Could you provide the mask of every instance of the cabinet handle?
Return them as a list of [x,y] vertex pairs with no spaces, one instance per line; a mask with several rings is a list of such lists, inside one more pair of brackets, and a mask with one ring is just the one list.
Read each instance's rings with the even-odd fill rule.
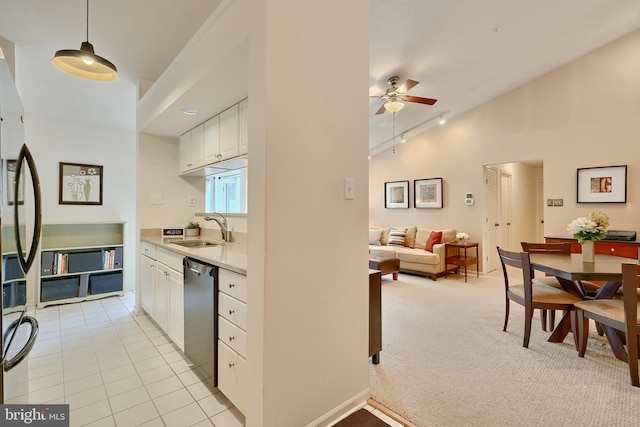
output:
[[232,368],[236,365],[234,363],[229,363],[229,368]]
[[236,338],[234,336],[230,336],[229,339],[231,341],[232,341]]
[[235,287],[235,284],[231,283],[228,284],[229,288],[231,288]]
[[236,312],[233,310],[229,310],[229,314],[232,315]]
[[610,250],[611,252],[615,252],[615,248],[611,248]]

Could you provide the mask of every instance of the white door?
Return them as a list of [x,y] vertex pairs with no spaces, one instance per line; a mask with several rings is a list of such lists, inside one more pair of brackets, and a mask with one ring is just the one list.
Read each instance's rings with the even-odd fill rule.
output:
[[544,242],[544,188],[543,179],[538,179],[536,185],[536,242]]
[[508,250],[518,250],[512,241],[511,223],[512,219],[511,213],[512,211],[511,188],[512,176],[501,171],[500,176],[500,220],[501,246]]
[[500,225],[499,220],[499,212],[498,175],[498,171],[491,167],[485,167],[485,181],[486,211],[484,223],[483,252],[484,256],[483,263],[483,271],[487,273],[498,268],[499,262],[496,246],[500,246],[500,234],[498,233]]

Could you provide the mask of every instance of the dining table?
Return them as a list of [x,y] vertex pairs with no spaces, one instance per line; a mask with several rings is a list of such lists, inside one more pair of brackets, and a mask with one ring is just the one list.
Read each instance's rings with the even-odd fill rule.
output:
[[[543,272],[556,277],[564,290],[584,299],[591,299],[612,298],[618,290],[622,281],[622,263],[635,263],[639,261],[628,258],[602,254],[595,254],[595,262],[583,262],[582,254],[566,254],[530,253],[530,261],[532,269]],[[621,337],[616,330],[605,325],[601,325],[612,349],[614,354],[618,359],[626,361],[627,357]],[[549,342],[563,342],[568,333],[572,331],[571,316],[567,311],[549,338]],[[582,281],[589,281],[604,282],[596,293],[587,293],[582,285]],[[575,331],[573,339],[577,340]]]

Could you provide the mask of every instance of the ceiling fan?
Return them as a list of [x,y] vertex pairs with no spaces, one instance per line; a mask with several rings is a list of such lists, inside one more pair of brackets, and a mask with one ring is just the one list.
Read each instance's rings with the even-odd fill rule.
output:
[[399,76],[392,76],[386,81],[390,86],[385,92],[385,94],[378,96],[369,96],[372,98],[382,98],[387,101],[377,110],[376,115],[382,114],[387,110],[393,113],[397,112],[404,107],[404,102],[411,102],[432,105],[436,103],[436,99],[406,95],[406,92],[418,84],[419,82],[409,79],[407,80],[398,87]]

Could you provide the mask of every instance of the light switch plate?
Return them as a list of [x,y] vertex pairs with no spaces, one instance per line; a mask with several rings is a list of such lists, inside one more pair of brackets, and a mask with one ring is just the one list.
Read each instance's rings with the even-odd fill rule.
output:
[[345,178],[344,181],[344,199],[349,200],[353,200],[354,198],[354,179],[349,178]]

